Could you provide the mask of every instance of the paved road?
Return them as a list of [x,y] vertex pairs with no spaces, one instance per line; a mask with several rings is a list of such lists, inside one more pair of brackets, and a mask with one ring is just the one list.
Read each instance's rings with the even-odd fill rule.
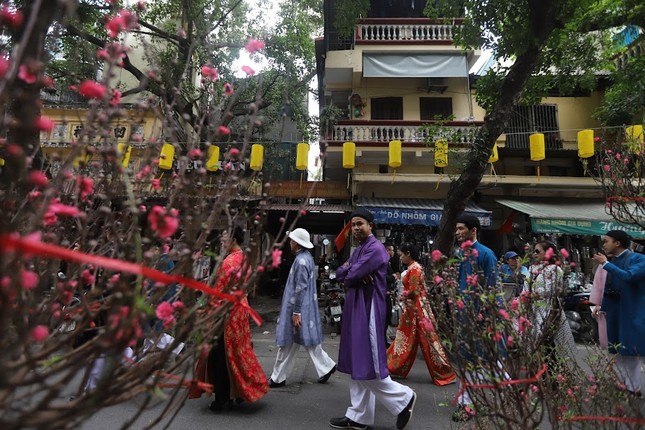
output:
[[[327,384],[318,384],[316,373],[305,351],[300,350],[295,368],[285,387],[274,389],[259,401],[253,404],[243,404],[216,414],[208,409],[209,400],[205,397],[188,401],[168,428],[175,429],[203,428],[232,429],[305,429],[310,430],[329,429],[329,418],[343,415],[349,403],[348,375],[335,373]],[[413,430],[428,429],[472,429],[472,423],[458,425],[451,422],[450,417],[454,409],[451,401],[457,393],[457,384],[437,388],[431,381],[421,355],[420,354],[409,376],[403,383],[416,390],[418,397],[414,414],[407,429]],[[265,326],[253,328],[254,349],[266,373],[270,374],[275,358],[275,319],[279,306],[279,299],[264,298],[252,304],[266,320]],[[82,430],[110,430],[119,428],[135,411],[135,404],[129,403],[102,410],[83,425]],[[376,425],[370,428],[375,430],[395,428],[395,418],[377,405]],[[325,337],[324,348],[334,360],[338,356],[339,337],[331,334]],[[159,408],[146,412],[132,428],[142,428],[149,419],[159,413]]]

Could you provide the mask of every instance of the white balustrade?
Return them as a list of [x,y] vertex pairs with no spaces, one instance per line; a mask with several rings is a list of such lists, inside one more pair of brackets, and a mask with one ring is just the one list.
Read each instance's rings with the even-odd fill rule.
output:
[[[400,140],[406,142],[423,142],[428,136],[428,131],[414,125],[351,125],[339,124],[334,127],[331,141],[350,141],[359,142],[364,141],[387,142],[394,140]],[[443,126],[446,130],[446,135],[451,142],[465,144],[472,144],[478,127],[468,126]],[[431,140],[439,139],[443,136],[433,136]]]
[[450,24],[372,24],[368,22],[360,25],[359,40],[366,41],[453,41],[453,29],[454,25]]

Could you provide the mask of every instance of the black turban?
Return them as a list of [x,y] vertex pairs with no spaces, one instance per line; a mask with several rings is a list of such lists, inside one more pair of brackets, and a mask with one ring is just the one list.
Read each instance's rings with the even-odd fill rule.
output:
[[351,213],[350,218],[359,217],[364,219],[370,223],[373,223],[374,217],[372,213],[371,212],[367,210],[362,208],[358,208]]
[[611,230],[604,234],[607,236],[611,237],[616,240],[621,242],[622,247],[625,248],[629,248],[629,247],[631,243],[631,238],[625,231],[621,230]]

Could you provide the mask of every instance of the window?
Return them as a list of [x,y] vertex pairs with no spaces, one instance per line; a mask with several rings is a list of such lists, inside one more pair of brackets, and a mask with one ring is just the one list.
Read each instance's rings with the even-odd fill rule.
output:
[[514,149],[529,149],[529,135],[533,133],[543,133],[545,137],[545,145],[547,149],[562,149],[562,145],[557,118],[557,105],[537,105],[533,106],[517,106],[505,129],[506,137],[506,147]]
[[452,114],[452,98],[428,97],[420,97],[420,120],[434,120],[439,117],[444,119],[449,118]]
[[400,97],[383,97],[379,98],[371,98],[371,120],[403,120],[403,99]]

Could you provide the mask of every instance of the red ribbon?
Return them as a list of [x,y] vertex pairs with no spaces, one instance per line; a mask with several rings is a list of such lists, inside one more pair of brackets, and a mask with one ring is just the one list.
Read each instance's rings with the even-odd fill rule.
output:
[[71,262],[86,264],[91,264],[116,271],[125,272],[146,277],[167,285],[172,284],[180,284],[215,297],[232,302],[247,309],[255,323],[260,326],[263,322],[259,314],[246,303],[241,300],[242,297],[218,291],[205,284],[190,278],[169,274],[138,264],[122,260],[88,254],[32,239],[26,239],[16,235],[6,235],[0,235],[0,251],[4,252],[17,251],[49,258],[56,258]]
[[499,382],[484,384],[473,384],[462,381],[461,387],[459,391],[453,400],[453,403],[456,403],[458,398],[463,394],[467,387],[476,388],[496,388],[500,386],[512,385],[519,384],[532,383],[537,382],[540,378],[547,370],[547,366],[545,363],[543,366],[534,377],[530,378],[510,380],[507,380]]

